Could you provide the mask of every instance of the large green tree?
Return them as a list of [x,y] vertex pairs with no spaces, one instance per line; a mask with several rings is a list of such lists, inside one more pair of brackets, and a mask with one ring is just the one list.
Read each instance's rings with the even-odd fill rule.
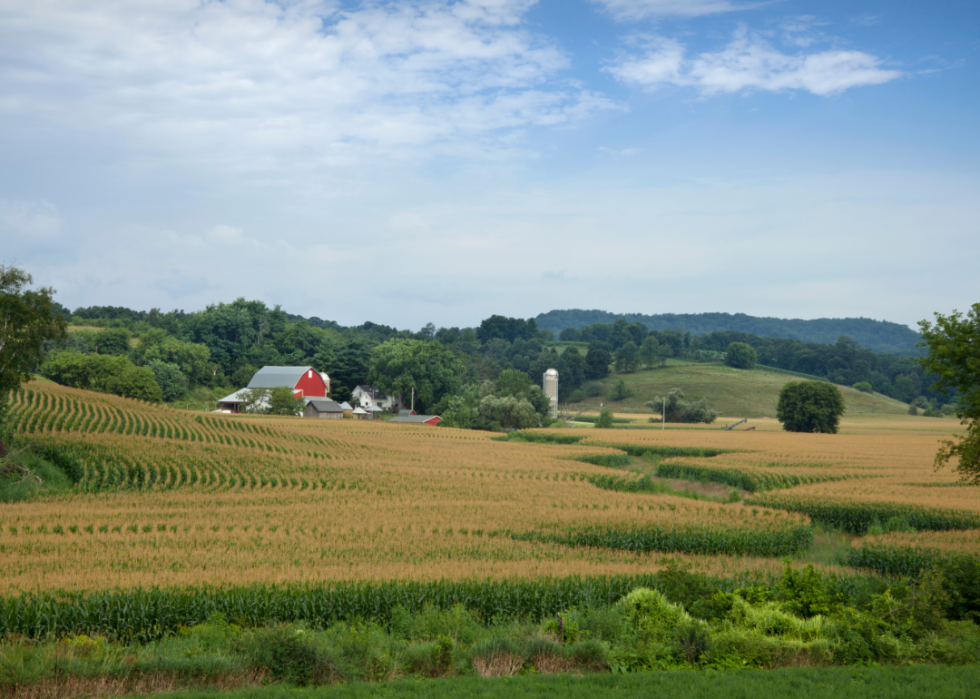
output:
[[923,320],[919,324],[923,340],[929,351],[928,356],[919,360],[923,368],[939,377],[932,388],[944,394],[955,392],[957,408],[956,414],[967,428],[967,434],[954,440],[943,441],[934,461],[938,468],[957,458],[956,469],[964,479],[976,483],[980,483],[980,303],[974,305],[965,317],[959,311],[947,316],[936,314],[935,325]]
[[438,402],[443,396],[456,392],[460,386],[465,367],[460,358],[436,341],[422,341],[410,339],[394,338],[373,348],[368,378],[371,383],[390,395],[401,395],[403,402],[409,401],[414,388],[416,408],[424,410]]
[[795,432],[820,433],[837,433],[840,419],[846,409],[843,397],[837,386],[830,383],[813,381],[800,381],[786,383],[780,392],[777,407],[777,419],[783,423],[784,430]]
[[753,369],[757,360],[757,354],[755,349],[746,343],[738,342],[734,342],[729,344],[726,351],[725,360],[726,365],[730,367],[742,369]]
[[33,280],[31,275],[16,267],[0,265],[0,418],[8,395],[30,377],[42,357],[44,342],[54,340],[59,341],[64,339],[66,334],[66,323],[64,315],[56,312],[52,300],[54,290],[50,288],[30,289]]

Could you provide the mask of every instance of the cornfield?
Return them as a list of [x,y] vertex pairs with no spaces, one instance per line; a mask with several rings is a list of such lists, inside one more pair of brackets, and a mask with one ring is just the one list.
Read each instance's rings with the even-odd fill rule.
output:
[[[66,612],[105,588],[136,610],[143,599],[218,599],[223,593],[285,595],[285,589],[389,590],[388,584],[499,584],[575,578],[638,579],[664,567],[667,553],[712,576],[731,577],[778,574],[783,556],[810,544],[814,516],[855,530],[898,513],[918,529],[980,527],[979,490],[957,486],[952,475],[931,471],[937,433],[894,430],[885,423],[838,435],[795,435],[771,431],[734,433],[712,429],[607,431],[594,429],[534,431],[501,440],[480,432],[362,422],[192,413],[33,381],[13,398],[10,418],[16,434],[69,474],[73,489],[32,502],[0,505],[0,585],[7,628],[96,628]],[[722,483],[757,493],[746,504],[692,500],[663,493],[655,479],[677,477]],[[116,611],[119,628],[134,637],[155,626],[169,628],[158,611],[132,622]],[[637,456],[656,469],[651,478],[623,470]],[[57,621],[15,621],[20,613],[32,619],[49,607]]]

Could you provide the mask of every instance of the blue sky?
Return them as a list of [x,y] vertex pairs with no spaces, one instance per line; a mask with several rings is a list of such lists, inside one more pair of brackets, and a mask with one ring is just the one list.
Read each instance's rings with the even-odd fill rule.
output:
[[697,0],[484,0],[392,2],[151,0],[102,2],[5,0],[0,11],[0,260],[26,268],[68,307],[97,304],[191,310],[243,296],[350,325],[369,320],[403,327],[473,325],[492,313],[526,317],[555,308],[599,308],[616,312],[737,312],[780,317],[870,317],[908,323],[980,302],[980,104],[980,6],[972,2],[848,2]]

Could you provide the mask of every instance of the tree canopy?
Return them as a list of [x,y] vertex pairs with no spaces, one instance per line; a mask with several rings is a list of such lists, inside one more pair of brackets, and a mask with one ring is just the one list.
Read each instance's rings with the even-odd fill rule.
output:
[[402,396],[403,402],[408,400],[414,387],[416,406],[424,410],[434,405],[444,396],[453,393],[459,388],[465,368],[461,359],[437,341],[425,341],[395,338],[375,347],[373,351],[368,378],[371,383],[387,393]]
[[974,305],[965,317],[959,311],[947,316],[935,313],[935,325],[924,320],[919,323],[924,342],[929,351],[928,356],[919,360],[924,368],[938,377],[932,388],[946,394],[955,392],[957,409],[955,413],[967,427],[967,434],[955,440],[944,441],[936,456],[935,464],[938,468],[957,458],[956,469],[964,479],[980,484],[980,303]]
[[704,423],[709,424],[717,418],[717,412],[710,406],[705,398],[689,401],[685,400],[685,395],[680,388],[674,388],[669,391],[666,396],[655,396],[653,400],[645,403],[646,407],[650,408],[653,412],[661,414],[667,422],[680,423]]
[[31,275],[15,267],[0,265],[0,412],[10,391],[18,388],[22,382],[30,379],[31,374],[43,357],[44,342],[54,340],[64,340],[66,332],[66,321],[63,315],[55,311],[52,298],[55,290],[46,287],[35,290],[29,288],[33,281]]
[[777,418],[783,425],[784,430],[793,432],[824,433],[837,434],[840,418],[844,414],[845,406],[844,399],[837,386],[826,382],[808,381],[786,383],[780,392],[777,407]]
[[737,342],[733,342],[728,345],[725,357],[725,362],[727,366],[740,369],[750,369],[754,368],[757,358],[757,354],[754,348],[745,343]]

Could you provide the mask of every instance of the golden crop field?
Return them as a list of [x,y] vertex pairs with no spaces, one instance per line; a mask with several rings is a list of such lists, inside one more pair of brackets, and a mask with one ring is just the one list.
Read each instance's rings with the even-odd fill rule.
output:
[[952,473],[932,471],[936,442],[959,425],[946,419],[864,416],[846,423],[840,435],[798,435],[769,430],[725,433],[719,429],[579,429],[554,432],[584,438],[579,444],[544,444],[498,441],[490,433],[365,421],[214,415],[188,412],[33,381],[15,397],[11,410],[16,431],[61,455],[78,480],[71,492],[32,502],[0,504],[0,591],[83,590],[160,585],[235,584],[343,580],[500,578],[656,572],[669,556],[685,558],[695,569],[719,575],[780,570],[782,551],[810,521],[804,513],[760,505],[703,501],[652,492],[624,492],[595,485],[612,473],[628,484],[639,475],[573,459],[582,456],[623,454],[615,446],[655,450],[670,447],[733,450],[713,457],[679,456],[662,458],[661,465],[729,472],[765,485],[771,495],[789,494],[818,501],[879,502],[951,509],[980,516],[980,488],[957,487]]

